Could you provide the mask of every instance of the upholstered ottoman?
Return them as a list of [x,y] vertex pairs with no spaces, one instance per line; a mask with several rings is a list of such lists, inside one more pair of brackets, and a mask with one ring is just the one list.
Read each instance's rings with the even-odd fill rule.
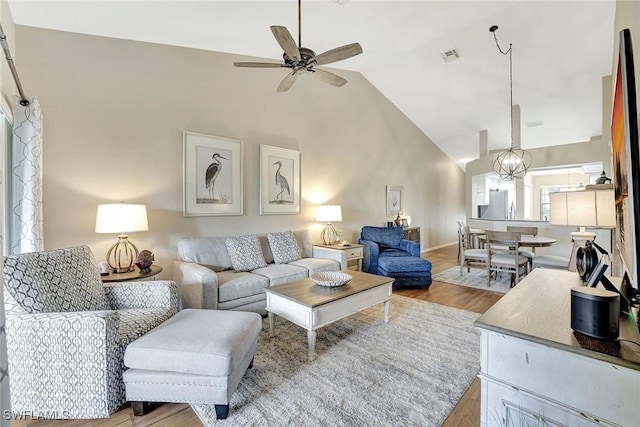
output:
[[250,312],[186,309],[128,345],[124,357],[125,366],[129,368],[123,375],[127,400],[131,402],[135,415],[144,415],[148,408],[148,402],[165,402],[214,404],[217,417],[222,420],[228,416],[230,400],[246,370],[250,367],[257,349],[257,338],[262,326],[262,319],[259,314]]
[[380,257],[378,260],[378,273],[381,275],[395,278],[394,286],[419,286],[428,288],[432,284],[431,271],[432,265],[430,261],[417,257],[396,257],[390,256],[388,257]]

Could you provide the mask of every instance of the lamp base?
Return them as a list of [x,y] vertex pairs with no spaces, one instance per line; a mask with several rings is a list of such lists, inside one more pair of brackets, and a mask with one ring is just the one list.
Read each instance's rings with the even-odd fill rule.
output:
[[323,244],[328,245],[332,245],[338,242],[338,235],[337,231],[333,226],[331,223],[327,223],[327,224],[323,229],[321,233],[321,238],[323,242]]
[[139,252],[136,246],[128,240],[128,236],[124,234],[121,234],[117,243],[110,248],[107,253],[107,261],[112,272],[117,273],[122,273],[134,271],[135,267],[135,261],[137,258]]
[[591,241],[595,240],[596,234],[591,232],[583,232],[578,231],[570,233],[573,244],[572,251],[570,259],[569,267],[569,271],[578,271],[578,248],[585,246],[587,241]]

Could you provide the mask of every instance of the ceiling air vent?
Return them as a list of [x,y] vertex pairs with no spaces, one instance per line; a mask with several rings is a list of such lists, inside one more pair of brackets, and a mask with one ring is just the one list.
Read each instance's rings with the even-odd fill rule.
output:
[[459,58],[460,58],[460,54],[457,50],[457,49],[453,48],[453,49],[447,51],[440,54],[444,62],[450,62]]

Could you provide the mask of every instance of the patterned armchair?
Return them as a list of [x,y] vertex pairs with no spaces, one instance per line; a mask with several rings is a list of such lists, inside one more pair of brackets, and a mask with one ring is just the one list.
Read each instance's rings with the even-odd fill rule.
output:
[[106,418],[125,402],[124,385],[122,380],[124,351],[129,343],[175,314],[177,310],[177,294],[175,282],[168,281],[124,282],[106,286],[102,284],[92,252],[87,245],[4,257],[4,296],[12,411],[28,413],[35,417],[50,418]]

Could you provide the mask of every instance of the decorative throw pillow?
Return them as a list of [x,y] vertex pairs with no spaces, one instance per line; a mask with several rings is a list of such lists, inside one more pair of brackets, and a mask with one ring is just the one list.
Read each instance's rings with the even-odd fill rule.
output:
[[259,242],[258,237],[254,235],[249,236],[243,236],[235,238],[227,238],[225,242],[227,249],[234,271],[238,272],[249,271],[267,266]]
[[267,236],[275,264],[284,264],[301,259],[301,252],[294,235],[290,230],[286,232],[276,233],[269,233]]

